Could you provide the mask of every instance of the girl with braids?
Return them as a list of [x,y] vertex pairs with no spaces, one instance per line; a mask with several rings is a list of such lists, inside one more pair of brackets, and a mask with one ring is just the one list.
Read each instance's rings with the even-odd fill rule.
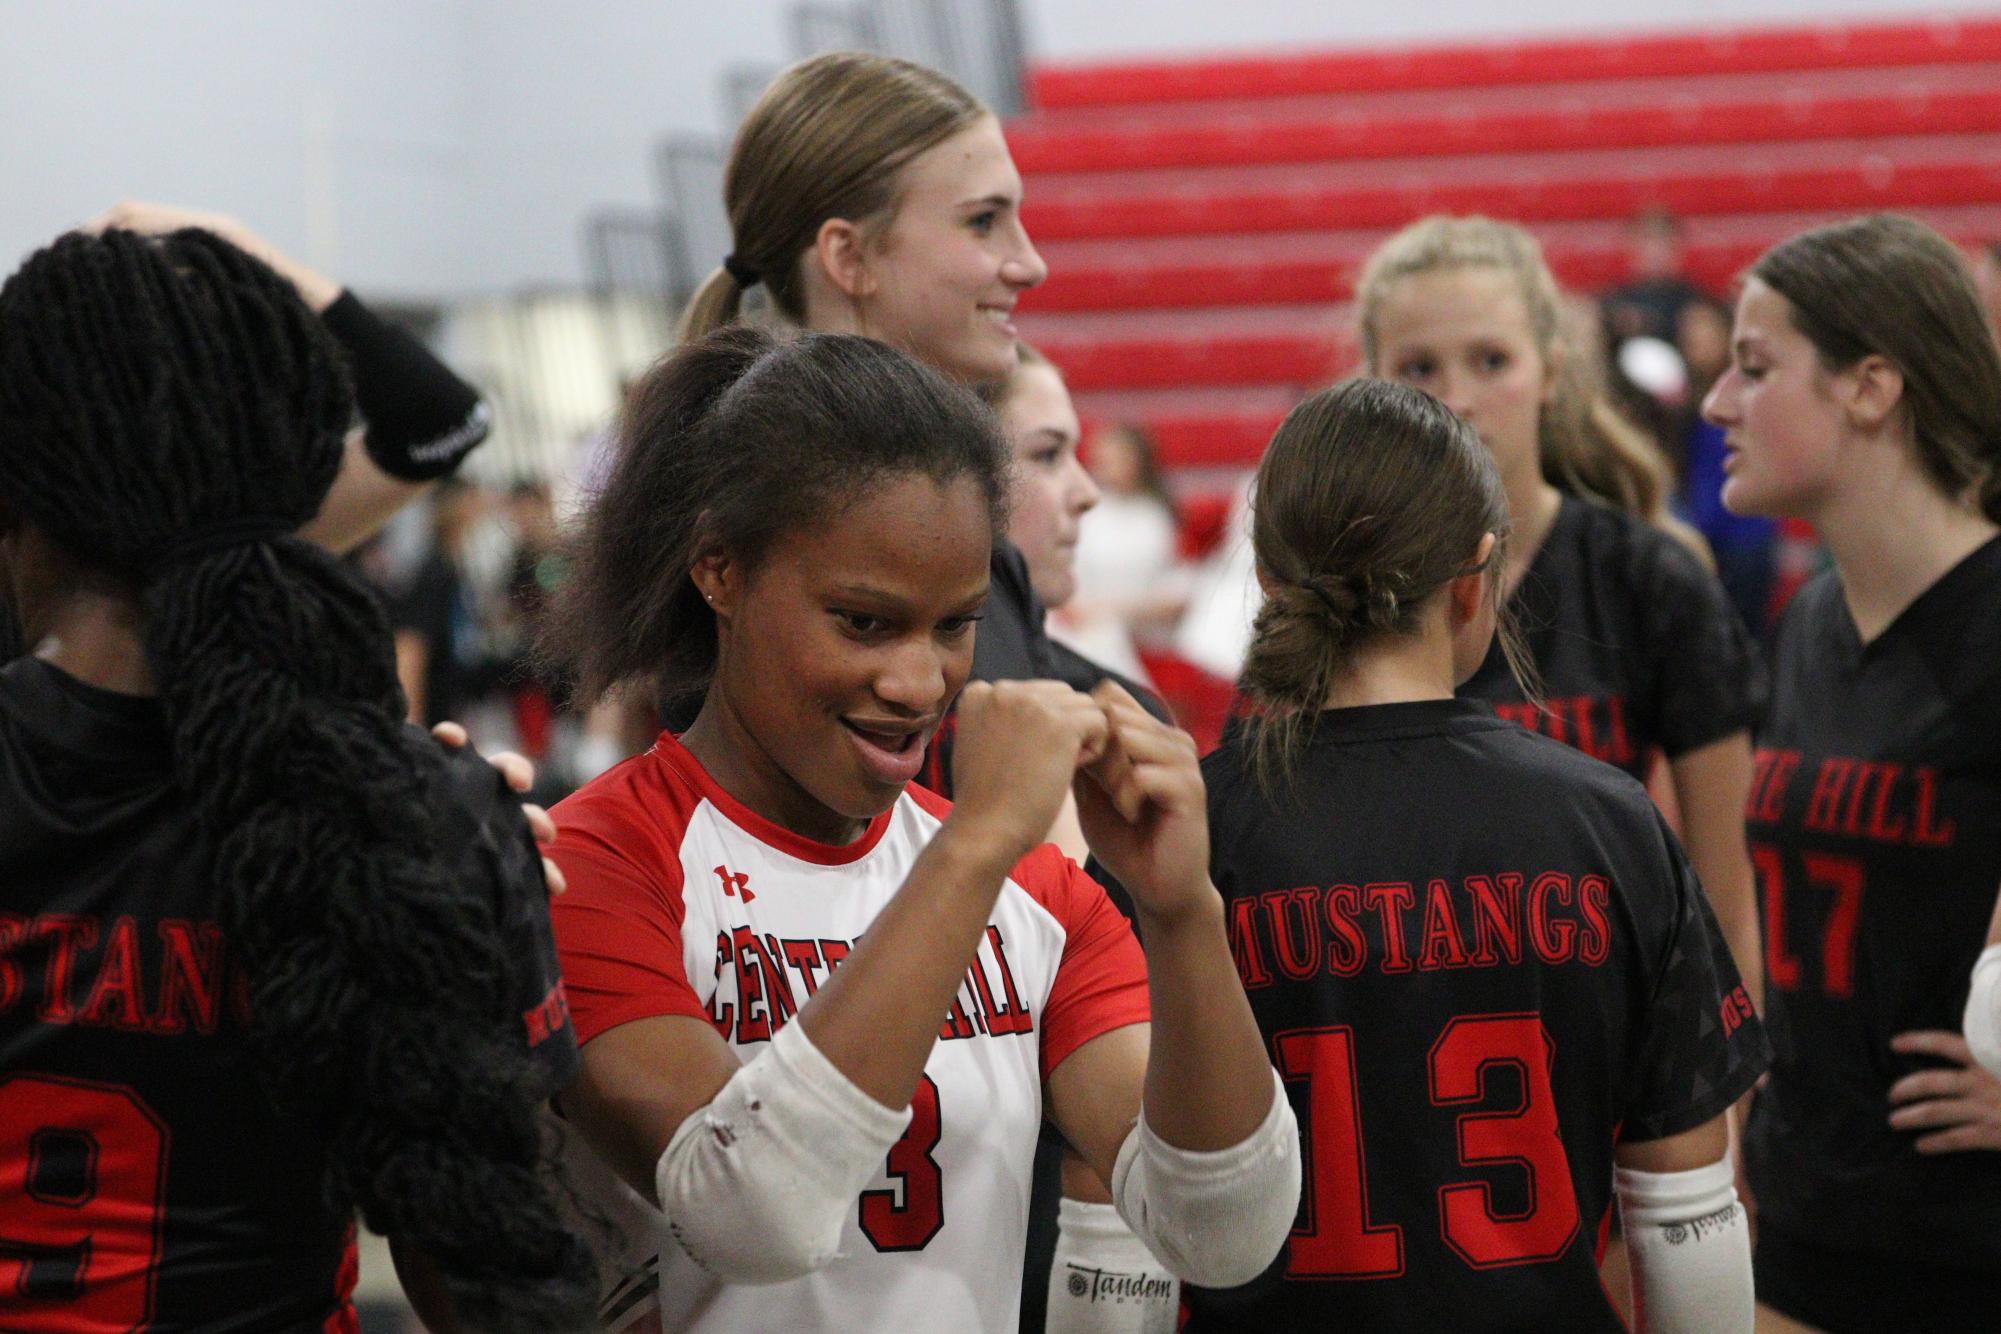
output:
[[1223,896],[1236,965],[1295,1107],[1313,1159],[1286,1257],[1256,1283],[1227,1293],[1184,1289],[1193,1331],[1523,1329],[1622,1330],[1594,1263],[1594,1241],[1616,1195],[1634,1258],[1642,1330],[1715,1334],[1752,1328],[1749,1244],[1727,1154],[1727,1111],[1765,1066],[1763,1035],[1691,867],[1639,782],[1454,694],[1493,650],[1520,662],[1499,594],[1512,536],[1503,480],[1475,432],[1430,396],[1388,381],[1356,380],[1308,398],[1278,429],[1257,471],[1252,544],[1263,601],[1242,679],[1253,712],[1202,764],[1212,834],[1211,875]]
[[1993,1049],[1992,1005],[1968,1004],[1968,982],[2001,877],[2001,362],[1967,271],[1952,246],[1916,220],[1878,215],[1807,232],[1772,248],[1751,267],[1736,307],[1731,363],[1703,404],[1727,446],[1723,501],[1733,512],[1810,520],[1833,563],[1794,597],[1777,632],[1772,707],[1760,734],[1749,821],[1764,903],[1768,1008],[1777,1054],[1771,1078],[1754,1101],[1745,1137],[1746,1170],[1757,1208],[1759,1298],[1786,1318],[1778,1328],[1952,1330],[1990,1327],[2001,1304],[2001,1088],[1968,1049]]
[[[700,694],[694,723],[595,780],[559,807],[555,856],[570,885],[553,914],[583,1053],[581,1074],[558,1105],[654,1228],[629,1240],[655,1253],[606,1298],[606,1324],[650,1319],[669,1330],[1014,1330],[1031,1164],[1045,1112],[1080,1151],[1148,1246],[1181,1276],[1213,1283],[1249,1280],[1279,1251],[1298,1196],[1297,1135],[1233,973],[1207,857],[1194,745],[1108,683],[1089,696],[1057,681],[967,683],[1005,489],[1005,445],[978,399],[882,343],[843,334],[782,341],[742,327],[691,342],[652,371],[629,398],[613,475],[588,514],[552,631],[578,661],[584,697],[643,672]],[[1146,958],[1098,885],[1042,839],[1072,787],[1090,846],[1125,879],[1147,934]],[[961,689],[953,805],[913,785],[932,732]]]
[[1532,703],[1495,650],[1463,687],[1463,694],[1489,702],[1500,715],[1563,741],[1645,780],[1659,752],[1666,762],[1682,835],[1751,994],[1761,993],[1757,919],[1743,813],[1752,773],[1749,730],[1762,704],[1766,680],[1752,644],[1716,578],[1685,544],[1701,540],[1666,515],[1667,469],[1649,440],[1622,420],[1587,380],[1587,361],[1564,337],[1561,296],[1534,238],[1518,226],[1479,217],[1431,217],[1403,229],[1374,253],[1357,284],[1357,318],[1366,371],[1434,393],[1471,425],[1500,468],[1514,537],[1500,578],[1547,698]]
[[340,465],[353,401],[335,344],[286,280],[215,235],[191,229],[151,238],[115,229],[67,236],[30,258],[0,291],[0,579],[35,652],[0,671],[0,1189],[0,1324],[11,1330],[353,1330],[353,1213],[392,1239],[415,1299],[435,1328],[538,1331],[573,1328],[589,1313],[588,1256],[564,1230],[545,1187],[536,1106],[575,1069],[533,843],[495,774],[468,751],[453,760],[401,720],[387,628],[373,597],[319,548],[291,535],[320,510]]
[[[339,344],[351,368],[361,423],[349,433],[341,466],[323,504],[301,530],[301,536],[338,553],[353,548],[375,533],[392,515],[424,494],[433,481],[452,472],[486,437],[491,418],[478,392],[407,334],[377,317],[351,290],[284,253],[231,217],[143,201],[122,201],[82,229],[95,234],[111,228],[154,235],[195,227],[212,233],[260,259],[286,278]],[[12,615],[0,611],[0,663],[26,652]]]

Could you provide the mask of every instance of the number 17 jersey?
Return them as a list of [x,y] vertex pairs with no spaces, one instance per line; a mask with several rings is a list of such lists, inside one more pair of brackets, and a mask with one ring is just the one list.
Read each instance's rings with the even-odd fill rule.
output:
[[1785,614],[1776,655],[1774,707],[1760,740],[1746,823],[1763,906],[1768,1008],[1776,1055],[1771,1079],[1755,1100],[1745,1139],[1745,1168],[1759,1202],[1760,1226],[1834,1252],[2001,1274],[2001,1155],[1989,1152],[1921,1154],[1916,1131],[1891,1128],[1889,1090],[1901,1077],[1945,1063],[1891,1049],[1896,1034],[1916,1030],[1959,1032],[1973,963],[1981,949],[2001,876],[2001,539],[1996,537],[1942,576],[1872,641],[1862,644],[1835,570],[1803,587]]
[[1267,797],[1239,740],[1206,759],[1215,881],[1224,896],[1235,963],[1301,1123],[1309,1165],[1300,1214],[1285,1254],[1267,1275],[1243,1290],[1189,1292],[1194,1330],[1622,1329],[1596,1275],[1596,1243],[1609,1210],[1615,1144],[1671,1136],[1714,1119],[1751,1086],[1767,1062],[1764,1037],[1691,869],[1640,785],[1611,767],[1494,717],[1475,701],[1431,700],[1324,712],[1290,791]]

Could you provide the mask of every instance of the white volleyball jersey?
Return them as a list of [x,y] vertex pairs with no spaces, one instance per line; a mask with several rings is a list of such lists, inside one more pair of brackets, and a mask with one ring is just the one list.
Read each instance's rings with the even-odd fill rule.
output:
[[[1104,1032],[1148,1018],[1144,961],[1128,926],[1097,885],[1051,846],[1022,860],[1002,888],[974,963],[947,1014],[913,1102],[912,1124],[849,1215],[838,1259],[813,1275],[775,1286],[722,1284],[687,1258],[660,1227],[635,1250],[656,1251],[660,1325],[669,1331],[856,1330],[1012,1332],[1016,1327],[1031,1166],[1042,1116],[1042,1080],[1077,1047]],[[664,734],[650,751],[615,768],[557,807],[557,859],[570,885],[552,913],[579,1042],[634,1019],[670,1014],[705,1018],[747,1060],[799,1011],[895,894],[950,808],[944,800],[912,786],[851,845],[823,846],[782,829],[731,799],[673,737]],[[607,1319],[628,1315],[645,1278],[627,1271],[607,1297]]]

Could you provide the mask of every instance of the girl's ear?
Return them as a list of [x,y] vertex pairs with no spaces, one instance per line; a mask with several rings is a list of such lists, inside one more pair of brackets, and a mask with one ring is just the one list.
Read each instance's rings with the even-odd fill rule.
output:
[[692,566],[689,577],[704,600],[720,620],[727,620],[733,613],[742,593],[742,568],[726,553],[718,550],[703,554]]
[[1548,349],[1543,357],[1544,371],[1540,401],[1546,406],[1554,402],[1557,396],[1566,364],[1571,354],[1571,348],[1567,340],[1560,334],[1552,338]]
[[843,218],[829,218],[821,224],[815,238],[814,259],[831,284],[851,300],[858,300],[874,294],[876,283],[874,272],[868,261],[867,238],[862,229],[853,222]]
[[1903,400],[1904,380],[1900,368],[1879,354],[1869,354],[1840,375],[1845,387],[1844,404],[1849,416],[1863,429],[1876,429],[1895,413]]
[[1449,584],[1450,628],[1455,633],[1481,615],[1488,597],[1489,580],[1494,574],[1490,567],[1497,544],[1497,535],[1491,532],[1483,535],[1470,562]]

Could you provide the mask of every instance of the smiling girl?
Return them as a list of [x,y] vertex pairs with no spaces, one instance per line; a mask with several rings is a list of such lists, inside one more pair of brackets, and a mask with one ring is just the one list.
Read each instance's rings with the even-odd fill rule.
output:
[[[597,779],[560,808],[556,858],[570,883],[556,923],[584,1064],[561,1109],[635,1198],[659,1207],[657,1320],[667,1329],[1012,1330],[1016,1319],[1030,1163],[1045,1112],[1085,1157],[1142,1239],[1184,1276],[1241,1282],[1270,1262],[1289,1228],[1298,1188],[1297,1134],[1235,978],[1212,885],[1194,745],[1112,686],[1088,697],[1054,681],[967,684],[1004,489],[1004,448],[990,413],[969,394],[875,340],[814,334],[783,343],[740,328],[694,342],[649,374],[630,400],[616,472],[591,511],[559,627],[581,663],[585,694],[655,670],[701,699],[692,725]],[[1084,829],[1099,856],[1131,884],[1148,940],[1146,959],[1100,888],[1042,840],[1073,782]],[[960,690],[955,805],[910,786],[932,733]]]
[[[732,144],[722,189],[734,247],[697,293],[683,317],[683,337],[696,337],[740,319],[745,293],[761,286],[780,322],[806,330],[863,334],[886,341],[958,382],[1000,396],[1019,363],[1013,306],[1048,273],[1020,221],[1022,185],[995,116],[962,87],[940,73],[900,59],[842,51],[808,59],[782,71],[747,117]],[[1032,574],[1016,545],[1002,537],[993,544],[991,587],[973,669],[975,680],[1031,679],[1058,676]],[[671,727],[686,725],[690,702],[662,708]],[[928,779],[949,791],[950,771],[942,759]]]
[[1913,219],[1881,215],[1805,233],[1769,251],[1751,268],[1736,308],[1731,363],[1703,405],[1728,448],[1723,501],[1733,512],[1808,519],[1825,542],[1834,565],[1795,596],[1777,637],[1772,708],[1761,733],[1749,819],[1764,901],[1769,1011],[1778,1058],[1746,1128],[1746,1166],[1758,1209],[1759,1299],[1792,1319],[1830,1330],[1985,1328],[2001,1305],[2001,1082],[1975,1064],[1957,1027],[2001,871],[2001,467],[2001,363],[1965,267],[1949,243]]

